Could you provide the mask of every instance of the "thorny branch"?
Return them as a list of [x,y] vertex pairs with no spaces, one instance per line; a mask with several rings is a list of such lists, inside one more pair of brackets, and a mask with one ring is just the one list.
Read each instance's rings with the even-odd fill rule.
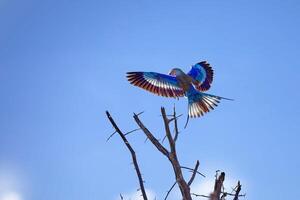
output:
[[186,181],[185,180],[182,173],[180,164],[177,157],[175,142],[171,134],[169,125],[169,121],[166,115],[165,109],[162,106],[161,111],[165,127],[165,132],[169,142],[170,148],[170,152],[169,161],[171,162],[175,175],[177,183],[181,192],[182,196],[184,200],[192,200],[190,192],[190,188]]
[[163,154],[168,157],[169,157],[169,153],[168,151],[158,140],[145,126],[141,121],[139,118],[140,117],[136,114],[133,115],[134,119],[138,125],[146,135],[147,137],[158,150]]
[[108,111],[106,111],[106,114],[108,118],[118,134],[119,134],[129,151],[130,151],[132,158],[133,163],[138,177],[139,183],[141,189],[142,195],[144,200],[148,200],[148,198],[144,187],[144,183],[142,177],[137,160],[135,152],[128,141],[125,136],[119,128],[113,119]]
[[[194,180],[195,180],[196,174],[200,174],[201,176],[206,177],[198,171],[199,165],[199,161],[198,159],[194,168],[194,169],[186,167],[181,166],[178,159],[176,149],[176,142],[178,138],[179,132],[178,128],[177,119],[182,115],[176,116],[176,111],[174,105],[173,114],[171,115],[166,115],[165,109],[162,106],[161,111],[161,115],[163,119],[165,131],[165,137],[168,141],[170,150],[164,147],[160,142],[146,127],[139,118],[139,115],[143,113],[143,112],[136,114],[134,113],[133,117],[139,128],[135,129],[124,134],[118,127],[108,111],[106,111],[106,115],[113,126],[115,130],[115,132],[111,134],[107,140],[108,140],[116,133],[118,133],[129,150],[131,154],[132,159],[138,178],[140,187],[142,192],[143,200],[148,200],[148,198],[145,190],[144,183],[138,164],[135,152],[126,138],[126,135],[136,131],[141,130],[156,148],[159,151],[168,158],[173,168],[176,180],[169,190],[168,190],[164,200],[166,200],[176,184],[178,184],[183,200],[192,200],[192,196],[209,198],[211,200],[225,200],[225,196],[234,196],[234,200],[238,200],[239,197],[245,196],[245,194],[241,195],[239,194],[241,190],[241,186],[239,180],[235,190],[234,188],[235,193],[228,193],[223,191],[223,183],[225,179],[225,174],[223,171],[219,176],[217,170],[213,194],[212,192],[210,196],[200,194],[190,193],[190,187]],[[181,169],[186,169],[191,170],[192,174],[188,182],[184,179],[183,174]],[[174,121],[174,137],[172,137],[169,124]],[[120,193],[121,200],[125,199]],[[168,116],[173,118],[169,119]]]

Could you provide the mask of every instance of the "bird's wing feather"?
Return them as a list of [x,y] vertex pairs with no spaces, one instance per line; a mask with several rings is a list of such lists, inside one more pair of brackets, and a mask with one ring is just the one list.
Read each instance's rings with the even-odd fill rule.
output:
[[196,89],[200,91],[207,91],[210,87],[213,80],[213,77],[214,73],[212,68],[209,63],[205,62],[207,61],[202,61],[192,66],[191,70],[188,73],[189,76],[196,80]]
[[127,78],[130,83],[134,85],[144,89],[160,96],[169,97],[180,97],[184,96],[184,92],[182,88],[180,87],[176,78],[176,77],[168,75],[158,73],[154,72],[127,72]]

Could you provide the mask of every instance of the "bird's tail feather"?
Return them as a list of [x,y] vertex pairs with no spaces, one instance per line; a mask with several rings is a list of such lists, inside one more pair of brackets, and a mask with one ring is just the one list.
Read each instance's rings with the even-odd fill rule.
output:
[[230,100],[234,100],[232,99],[209,94],[196,91],[197,90],[193,90],[187,93],[188,101],[188,113],[189,117],[193,118],[202,116],[206,113],[212,110],[214,110],[215,106],[216,108],[220,102],[221,99]]

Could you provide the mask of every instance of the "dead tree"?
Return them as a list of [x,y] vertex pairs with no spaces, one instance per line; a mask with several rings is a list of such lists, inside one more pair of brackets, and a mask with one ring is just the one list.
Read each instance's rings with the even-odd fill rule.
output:
[[[203,197],[208,198],[211,200],[224,200],[226,196],[234,196],[234,200],[238,200],[238,198],[246,195],[240,195],[241,186],[239,181],[234,194],[225,192],[223,189],[223,183],[225,179],[225,174],[223,171],[220,175],[216,174],[215,184],[213,193],[209,196],[204,195],[200,194],[191,193],[190,188],[197,174],[206,177],[198,171],[199,165],[198,159],[194,168],[184,167],[181,165],[177,156],[176,148],[176,144],[179,134],[177,119],[182,115],[176,116],[175,106],[172,115],[167,115],[165,110],[162,106],[161,111],[163,120],[165,132],[165,139],[166,137],[170,148],[166,148],[149,130],[143,123],[138,116],[142,113],[132,115],[134,119],[139,128],[129,132],[125,133],[122,132],[108,111],[106,111],[107,117],[114,128],[115,132],[109,136],[108,140],[117,132],[121,138],[130,152],[131,156],[138,179],[141,193],[142,193],[143,200],[148,200],[147,194],[144,185],[144,181],[142,177],[135,152],[126,137],[128,134],[141,129],[146,136],[149,141],[153,144],[155,148],[165,156],[169,161],[173,169],[175,177],[175,181],[171,188],[168,191],[164,199],[166,200],[172,190],[177,183],[183,200],[193,200],[192,196],[197,197]],[[182,169],[187,169],[191,171],[191,176],[188,181],[184,178],[183,174]],[[173,135],[170,129],[170,123],[173,122],[174,126],[174,133]],[[122,195],[119,196],[123,199]]]

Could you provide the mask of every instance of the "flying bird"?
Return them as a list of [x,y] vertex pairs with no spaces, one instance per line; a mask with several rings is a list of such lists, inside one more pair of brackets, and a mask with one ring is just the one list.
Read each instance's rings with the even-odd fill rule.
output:
[[203,115],[216,107],[221,99],[233,100],[226,98],[210,94],[204,93],[205,91],[209,90],[213,81],[214,72],[210,64],[205,61],[202,61],[192,66],[188,73],[184,73],[181,69],[177,68],[173,68],[168,75],[154,72],[127,72],[127,78],[130,83],[141,88],[160,96],[177,98],[182,97],[187,97],[188,101],[188,117],[193,118],[203,116]]

